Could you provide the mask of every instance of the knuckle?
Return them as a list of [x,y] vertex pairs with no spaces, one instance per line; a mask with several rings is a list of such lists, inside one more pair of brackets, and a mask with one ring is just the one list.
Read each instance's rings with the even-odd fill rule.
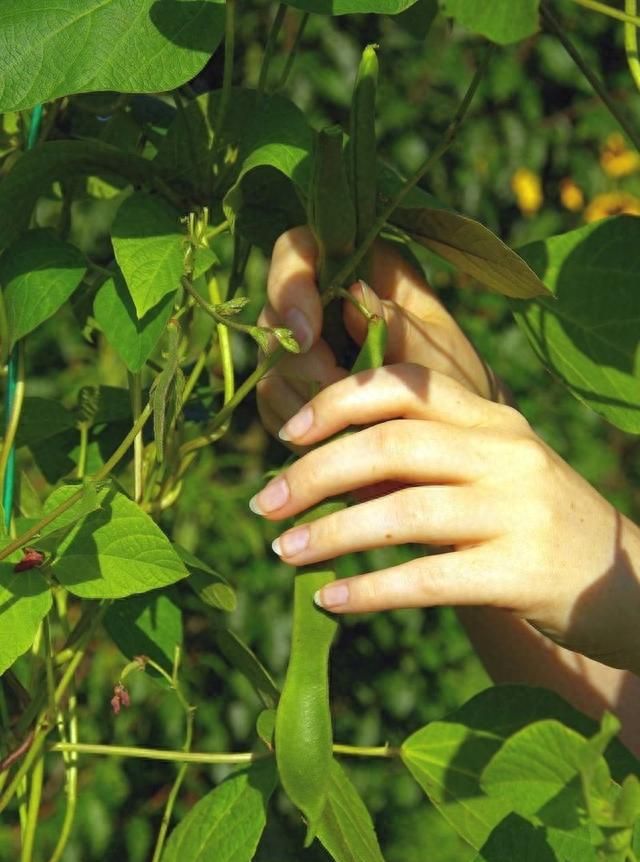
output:
[[520,432],[533,432],[529,423],[522,413],[513,406],[505,404],[495,404],[495,413],[501,426],[512,428]]
[[534,476],[547,473],[551,467],[552,459],[549,451],[545,444],[538,437],[532,436],[518,436],[514,442],[514,452],[515,460],[521,470]]

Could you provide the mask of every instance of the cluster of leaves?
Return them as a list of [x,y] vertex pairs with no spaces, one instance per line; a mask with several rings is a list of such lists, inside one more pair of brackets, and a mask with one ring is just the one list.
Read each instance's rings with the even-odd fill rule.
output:
[[[232,88],[228,75],[221,89],[196,94],[188,87],[222,42],[232,3],[144,0],[131,20],[124,2],[88,7],[21,0],[10,8],[2,42],[2,152],[0,199],[0,282],[3,288],[1,345],[3,361],[42,325],[71,311],[84,335],[112,357],[111,375],[79,393],[76,406],[67,410],[55,397],[29,396],[24,402],[16,442],[26,464],[37,463],[39,489],[22,479],[13,526],[18,543],[6,536],[0,572],[0,668],[12,682],[3,711],[4,741],[14,784],[22,761],[11,759],[37,715],[35,737],[43,743],[54,712],[59,712],[63,744],[76,719],[63,713],[65,664],[82,658],[91,613],[132,664],[115,681],[118,707],[127,705],[126,688],[142,653],[155,680],[185,697],[175,649],[183,640],[181,580],[215,613],[233,611],[237,598],[224,577],[167,537],[155,522],[179,497],[193,455],[227,428],[229,357],[220,328],[256,337],[256,327],[236,320],[256,309],[233,294],[242,284],[251,245],[267,254],[280,231],[303,220],[314,132],[310,114],[267,86]],[[484,860],[512,859],[526,846],[533,859],[624,859],[640,849],[632,828],[640,815],[636,763],[616,744],[606,747],[618,728],[608,719],[598,732],[579,715],[545,694],[516,689],[488,691],[443,721],[432,722],[405,740],[396,752],[446,820]],[[517,256],[484,226],[415,188],[392,215],[387,229],[506,296],[540,358],[576,395],[623,431],[640,431],[634,320],[639,315],[633,280],[640,222],[624,216],[530,245]],[[217,854],[223,845],[239,859],[252,859],[265,826],[267,801],[276,784],[273,762],[266,756],[203,796],[170,836],[161,858]],[[352,782],[337,762],[319,840],[337,861],[382,859],[370,818]],[[447,0],[442,11],[461,25],[504,45],[538,29],[538,3],[480,5],[466,0]],[[275,706],[277,689],[251,651],[216,617],[218,651],[237,672],[247,678],[267,708]],[[365,11],[378,23],[393,15],[398,26],[424,37],[438,10],[432,0],[368,0]],[[364,10],[358,0],[299,0],[289,5],[306,13],[345,15]],[[29,108],[47,101],[42,143],[22,154],[29,129]],[[398,190],[402,181],[387,164],[380,164],[380,210]],[[43,554],[25,571],[19,549],[31,543]],[[154,412],[154,434],[140,418],[145,394]],[[43,619],[54,634],[55,651],[41,633]],[[129,447],[136,439],[144,446],[129,464]],[[206,207],[210,217],[187,220],[183,218]],[[32,776],[32,799],[37,799],[37,778]],[[609,293],[598,290],[605,272]],[[145,95],[173,90],[172,97]],[[168,594],[152,591],[176,584]],[[70,58],[68,44],[80,46]]]

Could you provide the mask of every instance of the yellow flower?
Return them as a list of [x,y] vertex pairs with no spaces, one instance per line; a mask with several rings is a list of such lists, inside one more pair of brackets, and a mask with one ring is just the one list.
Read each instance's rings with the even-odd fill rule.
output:
[[578,212],[584,205],[584,196],[580,187],[570,178],[566,177],[560,181],[560,199],[563,206],[571,212]]
[[600,156],[600,164],[607,175],[614,178],[618,178],[630,175],[640,169],[640,155],[637,151],[628,149],[623,135],[617,131],[609,135],[606,140]]
[[605,217],[624,213],[634,215],[640,215],[640,199],[628,193],[622,192],[611,192],[598,195],[590,202],[584,212],[584,220],[587,222],[592,222]]
[[526,217],[535,214],[540,208],[543,202],[543,195],[539,176],[527,168],[518,168],[511,178],[511,188],[515,195],[517,204],[520,210]]

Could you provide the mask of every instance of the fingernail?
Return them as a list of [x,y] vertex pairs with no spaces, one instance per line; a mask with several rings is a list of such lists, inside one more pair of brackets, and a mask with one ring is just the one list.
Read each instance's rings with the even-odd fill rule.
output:
[[297,308],[292,308],[284,315],[284,320],[285,324],[293,333],[300,346],[301,352],[307,352],[311,346],[313,341],[313,332],[310,324],[305,315]]
[[310,405],[306,405],[297,413],[282,427],[278,433],[279,438],[284,441],[290,441],[303,436],[310,428],[313,423],[313,410]]
[[252,498],[249,502],[249,508],[255,513],[261,515],[278,509],[286,503],[289,497],[289,490],[287,482],[284,478],[278,478],[266,485],[265,488]]
[[344,584],[329,584],[314,594],[314,603],[325,610],[332,610],[347,603],[349,599],[349,588]]
[[310,532],[308,526],[304,526],[285,533],[275,540],[272,544],[272,548],[276,554],[280,556],[289,557],[294,556],[302,551],[308,546],[309,542]]

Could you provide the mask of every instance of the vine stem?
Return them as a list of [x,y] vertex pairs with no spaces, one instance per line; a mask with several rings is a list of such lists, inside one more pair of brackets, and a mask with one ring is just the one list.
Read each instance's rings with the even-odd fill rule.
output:
[[[48,514],[6,546],[0,550],[0,561],[11,555],[14,551],[18,550],[39,534],[42,529],[47,526],[81,499],[84,492],[84,488],[73,494]],[[106,478],[124,456],[151,415],[153,407],[148,403],[126,436],[109,459],[105,463],[88,481],[94,483]]]
[[32,862],[36,831],[38,820],[38,815],[41,799],[44,774],[44,757],[39,757],[33,768],[31,776],[26,823],[23,835],[21,854],[21,862]]
[[[253,762],[272,756],[271,752],[243,752],[237,753],[223,752],[219,753],[193,752],[126,746],[117,746],[104,744],[56,742],[50,745],[47,750],[51,752],[74,752],[78,754],[125,757],[174,762],[205,764],[240,764]],[[391,758],[399,756],[399,749],[387,745],[376,747],[361,747],[342,744],[333,744],[333,753],[345,756]]]
[[265,92],[270,64],[274,54],[277,41],[286,13],[287,7],[284,3],[280,3],[278,8],[268,35],[257,85],[257,92],[261,93]]
[[635,147],[640,151],[640,137],[633,127],[610,97],[604,85],[593,71],[566,34],[558,21],[549,8],[547,3],[542,3],[541,12],[543,21],[559,40],[566,51],[588,81],[598,96],[621,127]]
[[573,0],[574,3],[583,7],[615,19],[632,25],[636,27],[640,27],[640,18],[634,13],[629,13],[628,9],[623,12],[597,0]]
[[[629,68],[637,89],[640,90],[640,59],[638,55],[637,29],[635,25],[625,21],[624,28],[624,35],[625,51]],[[637,4],[636,0],[625,0],[625,12],[633,16],[637,15]]]

